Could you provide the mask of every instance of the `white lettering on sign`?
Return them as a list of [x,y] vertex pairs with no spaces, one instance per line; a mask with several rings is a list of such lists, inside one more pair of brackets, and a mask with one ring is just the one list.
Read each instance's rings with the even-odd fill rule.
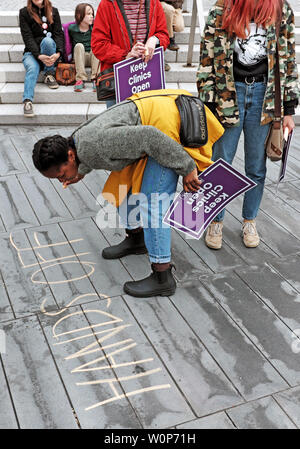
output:
[[141,62],[138,64],[132,64],[130,67],[130,73],[133,73],[138,71],[145,70],[147,66],[147,63],[145,62]]

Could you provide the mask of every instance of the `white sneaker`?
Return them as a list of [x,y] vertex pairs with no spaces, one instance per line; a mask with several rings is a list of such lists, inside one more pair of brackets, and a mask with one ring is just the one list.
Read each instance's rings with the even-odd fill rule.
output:
[[205,242],[208,247],[214,249],[220,249],[222,246],[222,236],[223,222],[216,222],[214,221],[208,226],[205,238]]
[[260,239],[258,233],[257,234],[256,224],[255,220],[251,220],[243,223],[242,228],[242,232],[243,242],[245,246],[251,248],[256,247],[259,245]]

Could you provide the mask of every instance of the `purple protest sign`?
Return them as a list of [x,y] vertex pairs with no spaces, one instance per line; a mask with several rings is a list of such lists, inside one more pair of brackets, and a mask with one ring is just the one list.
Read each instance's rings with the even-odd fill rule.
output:
[[200,188],[197,192],[189,193],[182,191],[175,199],[164,217],[164,223],[181,231],[194,238],[199,239],[209,224],[218,213],[229,203],[239,195],[256,186],[255,182],[240,173],[229,164],[222,159],[218,159],[218,161],[213,164],[198,176],[202,183]]
[[116,100],[117,103],[122,101],[134,94],[144,91],[151,90],[165,89],[164,59],[163,46],[156,49],[152,58],[147,64],[140,58],[130,58],[115,64],[114,65]]
[[291,142],[293,134],[293,129],[289,134],[286,141],[285,142],[283,148],[282,160],[281,165],[281,169],[280,171],[278,183],[282,181],[284,179],[286,171],[288,155]]

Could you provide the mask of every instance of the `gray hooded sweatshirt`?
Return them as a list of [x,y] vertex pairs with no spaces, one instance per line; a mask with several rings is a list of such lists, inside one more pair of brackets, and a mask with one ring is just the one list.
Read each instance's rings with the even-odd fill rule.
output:
[[153,126],[142,125],[139,112],[134,102],[129,101],[125,101],[104,111],[104,112],[84,123],[79,127],[72,134],[80,163],[78,173],[84,175],[95,169],[103,169],[113,171],[118,171],[131,164],[142,157],[146,155],[150,156],[163,166],[173,169],[179,175],[185,176],[193,170],[196,166],[194,161],[181,145]]

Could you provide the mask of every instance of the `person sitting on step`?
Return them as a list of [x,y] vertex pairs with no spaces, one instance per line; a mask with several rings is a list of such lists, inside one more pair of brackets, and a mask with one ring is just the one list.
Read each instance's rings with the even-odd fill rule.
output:
[[86,71],[87,66],[91,66],[91,79],[94,93],[96,90],[96,83],[97,71],[99,63],[98,59],[96,58],[91,49],[91,40],[94,18],[94,9],[89,3],[81,3],[76,6],[75,13],[75,17],[76,23],[69,25],[68,30],[71,40],[73,48],[73,57],[75,62],[76,72],[76,83],[73,91],[80,92],[85,88],[85,83],[88,79]]
[[27,6],[19,10],[19,20],[21,33],[25,46],[24,53],[22,61],[26,71],[24,85],[23,101],[24,105],[24,117],[33,117],[34,113],[32,103],[34,96],[35,87],[41,70],[43,70],[45,75],[44,83],[51,89],[55,89],[59,87],[55,78],[55,67],[64,49],[64,39],[60,17],[57,8],[53,7],[49,0],[27,0]]

